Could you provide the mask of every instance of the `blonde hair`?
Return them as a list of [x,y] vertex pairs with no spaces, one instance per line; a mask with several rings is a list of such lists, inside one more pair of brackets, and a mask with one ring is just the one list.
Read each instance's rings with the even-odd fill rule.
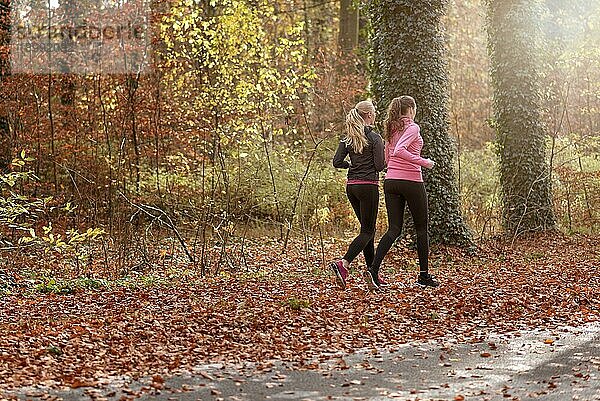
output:
[[365,126],[365,122],[364,117],[369,113],[375,113],[375,108],[371,100],[360,101],[347,115],[345,123],[346,135],[343,140],[347,146],[351,146],[355,153],[361,154],[368,143],[364,128]]
[[416,109],[416,101],[410,96],[404,95],[393,99],[390,103],[387,110],[387,114],[383,124],[384,128],[384,137],[386,141],[390,142],[392,137],[395,132],[403,131],[405,123],[402,117],[407,115],[409,108]]

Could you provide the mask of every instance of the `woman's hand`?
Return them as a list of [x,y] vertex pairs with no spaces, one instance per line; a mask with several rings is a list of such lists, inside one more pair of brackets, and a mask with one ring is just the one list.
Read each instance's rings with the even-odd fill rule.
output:
[[434,167],[435,163],[433,160],[427,158],[425,159],[424,159],[426,164],[425,165],[424,167],[428,169],[432,169]]

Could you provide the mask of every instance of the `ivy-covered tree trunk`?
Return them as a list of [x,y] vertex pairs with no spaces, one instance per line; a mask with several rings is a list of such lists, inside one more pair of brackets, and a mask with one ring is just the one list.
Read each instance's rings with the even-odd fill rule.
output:
[[446,10],[447,0],[372,0],[370,7],[372,41],[371,68],[372,93],[382,113],[394,97],[410,94],[417,102],[416,122],[420,125],[424,143],[422,155],[435,160],[435,168],[423,172],[429,200],[430,236],[432,242],[445,244],[467,246],[472,244],[471,234],[462,218],[454,163],[455,155],[455,145],[449,135],[448,110],[448,78],[445,42],[440,20]]
[[542,102],[541,71],[542,30],[540,24],[541,0],[487,0],[488,14],[488,43],[491,59],[491,73],[494,90],[494,105],[500,166],[500,180],[503,197],[503,226],[506,234],[511,235],[554,229],[555,221],[552,205],[550,174],[545,155],[546,146],[545,131],[541,115]]

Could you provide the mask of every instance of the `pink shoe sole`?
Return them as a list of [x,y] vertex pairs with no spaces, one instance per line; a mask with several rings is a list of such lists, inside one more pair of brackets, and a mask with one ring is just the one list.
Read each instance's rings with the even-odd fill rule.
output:
[[346,281],[337,263],[335,262],[330,264],[330,268],[331,268],[335,275],[336,281],[341,290],[346,288]]

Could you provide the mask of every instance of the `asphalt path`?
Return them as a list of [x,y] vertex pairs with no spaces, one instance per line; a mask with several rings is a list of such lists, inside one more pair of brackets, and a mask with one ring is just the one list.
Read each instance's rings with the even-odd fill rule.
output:
[[274,361],[258,366],[254,364],[223,365],[217,364],[198,366],[191,371],[133,380],[127,377],[101,378],[96,386],[73,389],[51,389],[40,387],[20,388],[6,395],[9,399],[26,400],[141,400],[229,400],[233,401],[254,400],[468,400],[600,400],[600,323],[591,323],[581,327],[561,327],[550,330],[531,330],[500,334],[490,333],[481,339],[467,343],[460,343],[450,337],[431,341],[406,344],[393,351],[364,350],[351,354],[332,354],[322,358],[316,369],[301,369],[289,363]]

